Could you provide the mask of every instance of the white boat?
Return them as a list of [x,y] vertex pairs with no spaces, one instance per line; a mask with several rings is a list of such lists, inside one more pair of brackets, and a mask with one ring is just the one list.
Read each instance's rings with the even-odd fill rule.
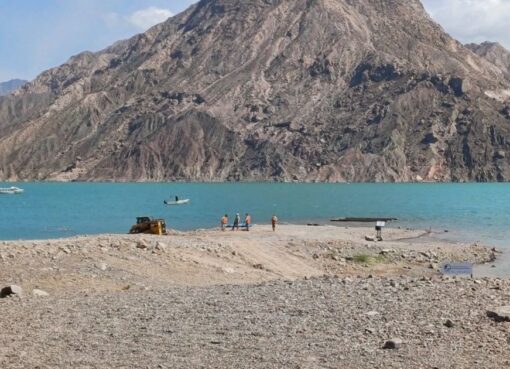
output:
[[184,199],[180,200],[165,200],[164,203],[166,205],[184,205],[189,203],[190,201],[190,199]]
[[13,186],[14,187],[6,188],[0,188],[0,194],[11,194],[9,195],[16,194],[20,194],[24,192],[24,190]]

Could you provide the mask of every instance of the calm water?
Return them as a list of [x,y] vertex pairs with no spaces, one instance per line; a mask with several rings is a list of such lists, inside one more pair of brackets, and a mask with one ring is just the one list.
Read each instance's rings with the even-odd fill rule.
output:
[[[510,276],[510,184],[285,184],[265,183],[243,184],[208,184],[164,183],[152,184],[32,183],[8,184],[0,183],[0,187],[18,186],[26,190],[23,195],[0,195],[0,240],[57,238],[75,235],[111,233],[127,233],[137,216],[161,217],[167,220],[167,227],[183,230],[213,227],[217,225],[222,214],[251,213],[255,223],[268,223],[273,213],[277,214],[281,221],[292,223],[318,222],[328,224],[329,218],[346,216],[371,217],[395,217],[400,220],[390,226],[396,226],[433,229],[437,238],[467,241],[480,241],[507,249],[507,253],[498,261],[496,270],[488,266],[479,268],[479,274]],[[190,205],[172,207],[164,206],[163,201],[176,195],[191,199]]]
[[[386,216],[400,218],[394,226],[431,227],[436,231],[450,230],[446,236],[470,241],[483,240],[505,247],[510,237],[510,184],[283,184],[265,183],[243,184],[150,184],[34,183],[5,184],[0,183],[0,187],[18,186],[26,190],[22,195],[0,195],[0,239],[35,239],[60,237],[81,234],[126,233],[137,216],[149,216],[166,218],[168,227],[184,230],[217,226],[221,215],[250,212],[256,223],[267,223],[274,212],[285,222],[328,221],[331,217],[354,216]],[[177,194],[182,198],[191,198],[191,203],[185,206],[169,207],[163,204],[164,200]]]

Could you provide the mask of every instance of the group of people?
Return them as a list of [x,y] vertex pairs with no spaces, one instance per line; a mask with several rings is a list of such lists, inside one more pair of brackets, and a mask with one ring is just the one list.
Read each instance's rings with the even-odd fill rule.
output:
[[[252,223],[251,217],[249,213],[246,213],[245,217],[244,224],[240,224],[241,221],[239,212],[237,213],[232,224],[231,229],[232,231],[237,230],[241,227],[249,231]],[[224,231],[229,227],[229,221],[228,214],[225,214],[221,219],[221,230]],[[277,230],[276,229],[276,224],[278,223],[278,219],[276,215],[272,215],[271,222],[273,231]]]

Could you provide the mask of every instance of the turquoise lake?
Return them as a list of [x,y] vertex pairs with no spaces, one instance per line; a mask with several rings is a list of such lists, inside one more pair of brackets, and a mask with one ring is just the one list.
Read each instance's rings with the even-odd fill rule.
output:
[[[489,265],[477,267],[477,275],[510,277],[510,184],[323,184],[233,183],[49,183],[0,183],[0,187],[18,186],[26,191],[20,195],[0,195],[0,240],[35,239],[46,239],[108,233],[127,233],[137,216],[164,218],[169,228],[185,230],[218,226],[220,217],[227,212],[231,218],[238,212],[242,215],[247,212],[251,214],[255,225],[263,223],[269,224],[272,214],[276,214],[282,223],[313,223],[330,224],[329,219],[336,217],[394,217],[400,220],[390,223],[390,227],[432,228],[432,236],[447,241],[480,242],[506,249],[506,253],[498,259],[495,269]],[[163,200],[172,199],[175,195],[192,200],[187,206],[165,206]]]
[[[510,237],[510,184],[299,184],[253,183],[240,184],[220,183],[209,184],[199,183],[125,183],[0,183],[0,187],[18,186],[26,190],[22,195],[0,195],[0,240],[25,239],[45,239],[87,234],[116,233],[126,233],[138,215],[166,218],[168,228],[183,230],[213,227],[217,225],[222,214],[251,213],[255,223],[267,223],[274,212],[282,222],[297,223],[315,222],[326,223],[333,217],[355,216],[368,217],[395,217],[400,220],[390,225],[397,226],[433,229],[439,233],[449,230],[445,237],[470,241],[486,241],[505,248]],[[163,201],[176,196],[192,199],[189,205],[171,207],[163,205]]]

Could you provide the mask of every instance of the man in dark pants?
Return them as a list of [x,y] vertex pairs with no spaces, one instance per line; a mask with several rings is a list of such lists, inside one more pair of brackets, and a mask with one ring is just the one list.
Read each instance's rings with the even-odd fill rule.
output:
[[239,213],[237,213],[234,219],[233,225],[232,227],[232,231],[234,231],[234,229],[239,230],[240,217]]
[[376,224],[375,228],[376,232],[376,237],[377,241],[383,241],[382,234],[382,228],[385,227],[385,222],[381,221],[378,221]]

